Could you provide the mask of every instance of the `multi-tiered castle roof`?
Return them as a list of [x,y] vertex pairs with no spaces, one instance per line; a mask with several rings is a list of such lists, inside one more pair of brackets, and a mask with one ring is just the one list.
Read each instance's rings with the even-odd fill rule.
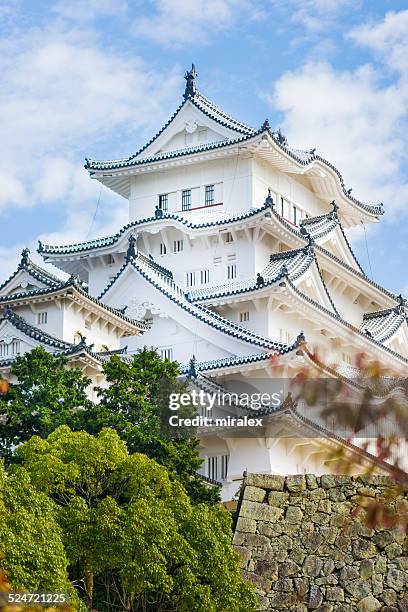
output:
[[[280,130],[273,131],[266,119],[258,130],[232,118],[197,90],[195,66],[186,75],[186,87],[181,104],[157,134],[134,154],[125,159],[104,161],[85,160],[90,176],[129,200],[129,223],[113,235],[68,245],[39,244],[38,253],[71,278],[64,282],[30,261],[26,252],[18,269],[0,289],[0,307],[3,311],[0,331],[11,325],[43,344],[66,354],[87,343],[75,344],[75,327],[79,326],[95,347],[86,349],[96,359],[125,348],[121,338],[125,336],[128,355],[146,344],[156,346],[164,358],[177,359],[193,384],[209,389],[231,389],[234,382],[249,382],[255,390],[262,381],[289,379],[303,366],[313,367],[321,376],[346,379],[356,387],[355,356],[364,352],[368,361],[379,360],[402,377],[408,362],[408,343],[405,300],[371,280],[361,267],[346,235],[347,228],[378,221],[384,211],[382,204],[366,204],[355,198],[345,184],[340,172],[313,149],[306,151],[292,148]],[[338,436],[288,401],[279,409],[265,408],[265,425],[257,441],[232,442],[227,431],[200,430],[207,476],[235,480],[251,460],[252,471],[328,470],[328,446],[344,445],[350,453],[357,452],[346,436]],[[39,332],[32,322],[22,323],[29,305],[32,311],[49,303],[71,305],[85,315],[52,336],[45,325]],[[281,451],[277,459],[268,440],[274,438]],[[375,460],[360,449],[358,462]]]

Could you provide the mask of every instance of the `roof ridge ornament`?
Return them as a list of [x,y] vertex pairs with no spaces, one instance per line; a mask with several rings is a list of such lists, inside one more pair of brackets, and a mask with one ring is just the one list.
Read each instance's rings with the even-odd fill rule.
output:
[[288,141],[285,135],[282,132],[280,127],[276,132],[272,132],[272,135],[275,140],[282,146],[288,146]]
[[24,248],[21,253],[21,258],[19,267],[24,267],[24,266],[28,265],[29,259],[30,249],[28,248]]
[[198,75],[194,63],[193,63],[190,71],[186,71],[184,76],[186,83],[185,91],[183,96],[185,100],[192,98],[196,95],[197,91],[195,81],[195,80]]
[[273,208],[275,204],[271,194],[271,190],[272,189],[268,188],[268,194],[265,200],[264,205],[265,207],[268,206],[271,208]]
[[128,246],[126,256],[126,260],[129,261],[136,258],[137,256],[137,246],[136,244],[137,240],[134,234],[130,234],[128,238]]
[[308,232],[307,236],[305,236],[308,241],[308,243],[304,248],[303,250],[305,254],[309,255],[313,255],[314,251],[315,242],[312,236]]
[[334,199],[330,204],[332,206],[332,210],[329,215],[331,219],[337,219],[338,217],[338,211],[339,207],[336,203]]
[[266,131],[266,130],[270,131],[271,129],[270,123],[268,118],[266,118],[262,124],[261,127],[261,131]]
[[155,210],[155,217],[156,219],[160,219],[163,218],[164,214],[164,210],[158,205],[156,205]]
[[397,314],[403,314],[406,301],[404,297],[403,299],[402,293],[397,296],[398,305],[394,309]]
[[193,354],[189,362],[189,366],[187,374],[189,378],[197,378],[198,373],[196,365],[196,358],[194,354]]

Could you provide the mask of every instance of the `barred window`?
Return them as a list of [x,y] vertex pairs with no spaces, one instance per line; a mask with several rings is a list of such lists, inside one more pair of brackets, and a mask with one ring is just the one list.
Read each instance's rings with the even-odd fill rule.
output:
[[195,271],[191,271],[186,273],[186,283],[187,287],[190,287],[195,286],[196,280],[196,275]]
[[160,354],[162,359],[164,360],[165,359],[173,360],[173,349],[168,347],[160,350]]
[[187,189],[182,191],[182,211],[190,210],[191,208],[191,189]]
[[201,284],[208,284],[209,282],[210,277],[210,273],[209,269],[205,269],[200,271],[201,280]]
[[214,204],[214,185],[208,185],[206,186],[205,187],[205,206],[209,206],[213,204]]
[[227,279],[230,280],[235,279],[236,277],[236,264],[231,264],[227,266]]
[[168,193],[159,195],[159,208],[164,211],[167,211],[168,209]]
[[43,325],[47,323],[47,317],[48,319],[47,312],[43,311],[45,312],[39,312],[37,315],[37,324],[39,325]]

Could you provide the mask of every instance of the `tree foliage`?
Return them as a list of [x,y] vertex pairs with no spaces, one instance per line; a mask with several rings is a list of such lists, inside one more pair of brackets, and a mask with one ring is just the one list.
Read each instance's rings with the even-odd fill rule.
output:
[[[202,461],[199,455],[198,442],[194,430],[176,430],[168,425],[168,398],[170,393],[180,393],[186,390],[186,384],[180,381],[178,363],[161,359],[155,350],[145,349],[133,356],[131,362],[125,362],[115,355],[103,367],[109,387],[97,388],[100,402],[93,404],[85,394],[91,382],[79,368],[70,368],[65,357],[55,357],[40,347],[16,359],[12,367],[12,374],[18,379],[18,384],[10,384],[6,393],[0,394],[0,452],[8,463],[15,460],[14,448],[34,435],[44,438],[61,425],[68,425],[71,429],[97,433],[105,427],[113,427],[126,442],[130,452],[142,452],[166,466],[172,479],[177,477],[195,502],[214,503],[219,502],[219,491],[217,487],[209,488],[197,474]],[[186,406],[185,413],[192,410]]]
[[192,505],[182,485],[176,480],[170,480],[167,469],[140,453],[129,455],[125,444],[113,429],[104,429],[96,437],[84,432],[73,432],[66,426],[61,426],[45,440],[35,436],[17,450],[23,464],[13,469],[20,474],[28,473],[33,485],[53,498],[59,507],[58,518],[70,564],[82,573],[78,577],[84,584],[89,610],[94,598],[94,584],[101,576],[105,580],[104,609],[116,610],[215,611],[252,610],[255,605],[253,592],[241,578],[236,555],[231,546],[232,535],[229,514],[220,506]]
[[47,352],[41,347],[37,347],[32,351],[16,358],[11,368],[11,374],[17,378],[18,384],[12,384],[8,386],[6,393],[0,394],[0,451],[7,462],[13,459],[13,448],[35,435],[45,437],[61,424],[66,424],[75,429],[79,427],[82,421],[82,411],[91,407],[86,395],[86,390],[90,383],[89,378],[85,377],[80,369],[68,367],[68,359],[62,356],[54,356]]
[[[198,442],[194,430],[172,428],[168,425],[170,393],[184,393],[187,389],[186,383],[179,380],[179,369],[178,364],[167,359],[163,359],[152,349],[145,348],[135,354],[130,362],[124,362],[117,356],[112,357],[104,366],[108,387],[98,389],[99,401],[88,414],[84,429],[92,433],[99,431],[103,427],[113,427],[126,442],[130,453],[141,452],[166,466],[172,478],[178,478],[194,502],[215,503],[219,501],[219,488],[208,488],[197,473],[202,461],[199,455]],[[192,414],[192,408],[186,406],[183,415]]]
[[14,590],[23,589],[31,591],[54,591],[72,593],[74,592],[68,578],[67,570],[68,562],[62,539],[62,531],[56,519],[56,506],[50,498],[31,484],[27,471],[6,474],[4,467],[0,463],[0,549],[2,553],[0,568],[6,571]]

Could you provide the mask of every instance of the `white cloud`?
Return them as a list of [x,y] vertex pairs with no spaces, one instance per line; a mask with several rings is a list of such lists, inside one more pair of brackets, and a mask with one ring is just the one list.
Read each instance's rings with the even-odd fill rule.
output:
[[287,5],[293,8],[294,12],[292,17],[293,21],[298,22],[310,31],[321,31],[327,28],[343,12],[353,7],[355,9],[358,4],[357,0],[289,0]]
[[[0,164],[2,176],[0,183],[0,209],[11,205],[19,207],[40,205],[42,201],[81,195],[72,185],[73,178],[82,168],[84,154],[97,149],[97,144],[109,135],[118,136],[126,133],[129,141],[142,128],[157,126],[157,122],[163,115],[162,108],[178,89],[180,77],[174,72],[161,75],[154,73],[138,58],[123,56],[108,48],[104,49],[92,38],[92,32],[57,27],[21,32],[0,41],[0,72],[2,76],[2,87],[0,91],[0,115],[2,119],[2,137],[0,143]],[[124,149],[123,154],[132,154],[132,150]],[[91,193],[85,187],[85,196]]]
[[[127,202],[106,189],[102,195],[102,205],[94,222],[93,219],[101,185],[90,179],[83,167],[85,155],[93,156],[111,140],[117,150],[108,152],[108,156],[125,156],[136,152],[141,133],[152,133],[167,116],[167,110],[180,93],[182,78],[177,69],[161,74],[137,57],[112,49],[100,40],[95,30],[58,17],[39,26],[19,30],[14,27],[8,35],[0,39],[0,70],[2,85],[0,89],[0,115],[2,119],[2,133],[0,141],[0,212],[28,208],[37,208],[40,214],[47,214],[51,206],[58,207],[59,227],[53,237],[62,242],[84,240],[92,224],[92,234],[115,231],[126,222]],[[2,264],[1,273],[10,272],[15,262],[8,256]],[[117,3],[112,1],[103,3],[105,13]],[[23,245],[18,244],[8,249],[19,252]]]
[[283,128],[293,146],[306,148],[317,147],[318,153],[336,165],[343,175],[347,186],[353,186],[353,195],[372,203],[384,201],[387,211],[392,212],[405,209],[408,196],[408,185],[402,172],[406,154],[406,144],[401,126],[407,123],[406,109],[407,91],[399,82],[389,85],[383,85],[378,72],[373,66],[363,66],[353,71],[338,71],[326,63],[308,62],[298,70],[286,73],[276,82],[274,92],[270,99],[272,105],[283,113]]
[[71,0],[68,2],[65,0],[60,0],[53,8],[54,12],[60,16],[69,19],[80,22],[91,21],[103,17],[116,17],[125,14],[128,9],[128,4],[126,0],[86,0],[86,3],[82,0]]
[[397,12],[390,12],[386,14],[382,22],[376,23],[366,24],[354,29],[350,34],[350,38],[359,44],[366,46],[376,53],[387,66],[400,72],[406,79],[408,75],[408,10],[404,10]]
[[135,23],[135,34],[144,37],[164,46],[180,45],[187,43],[203,43],[213,41],[214,35],[233,26],[242,15],[246,13],[252,18],[257,19],[260,13],[260,8],[250,0],[154,0],[155,13],[151,16],[143,16],[138,18]]

